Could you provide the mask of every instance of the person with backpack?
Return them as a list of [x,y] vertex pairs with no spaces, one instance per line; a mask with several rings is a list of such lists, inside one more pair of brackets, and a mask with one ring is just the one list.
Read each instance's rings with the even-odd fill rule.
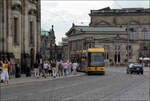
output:
[[56,60],[52,60],[51,66],[52,68],[53,77],[56,78],[57,71],[56,70]]

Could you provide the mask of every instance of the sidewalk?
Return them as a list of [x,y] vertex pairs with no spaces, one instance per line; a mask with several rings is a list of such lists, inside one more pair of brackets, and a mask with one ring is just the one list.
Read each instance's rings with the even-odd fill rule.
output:
[[144,67],[144,71],[150,72],[150,67]]
[[17,85],[21,85],[29,83],[38,82],[46,81],[50,80],[61,79],[65,78],[74,77],[85,75],[85,73],[79,72],[78,71],[76,75],[71,74],[66,76],[65,76],[53,78],[54,77],[46,77],[48,78],[41,77],[38,79],[37,80],[34,76],[28,77],[26,77],[23,73],[22,76],[19,78],[13,78],[9,80],[9,84],[7,85],[3,84],[5,83],[0,83],[0,88],[13,86]]

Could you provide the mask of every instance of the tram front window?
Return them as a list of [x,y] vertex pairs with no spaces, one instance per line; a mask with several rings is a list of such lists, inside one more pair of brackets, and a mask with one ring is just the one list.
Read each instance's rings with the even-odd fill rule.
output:
[[88,53],[88,63],[90,67],[103,67],[104,65],[104,53],[100,53],[96,52],[98,53]]

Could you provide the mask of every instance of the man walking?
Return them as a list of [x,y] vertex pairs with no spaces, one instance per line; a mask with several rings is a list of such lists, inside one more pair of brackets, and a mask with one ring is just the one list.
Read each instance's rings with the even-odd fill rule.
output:
[[59,76],[63,76],[63,70],[62,61],[61,59],[58,63],[58,72]]
[[35,78],[39,78],[39,65],[37,61],[34,63],[34,68]]
[[56,70],[56,60],[53,60],[51,64],[52,69],[53,77],[56,78],[57,71]]

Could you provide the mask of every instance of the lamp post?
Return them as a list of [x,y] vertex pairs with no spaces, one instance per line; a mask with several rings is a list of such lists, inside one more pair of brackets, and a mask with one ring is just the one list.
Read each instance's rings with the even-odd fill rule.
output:
[[126,29],[127,33],[127,62],[129,65],[129,31],[128,24]]

